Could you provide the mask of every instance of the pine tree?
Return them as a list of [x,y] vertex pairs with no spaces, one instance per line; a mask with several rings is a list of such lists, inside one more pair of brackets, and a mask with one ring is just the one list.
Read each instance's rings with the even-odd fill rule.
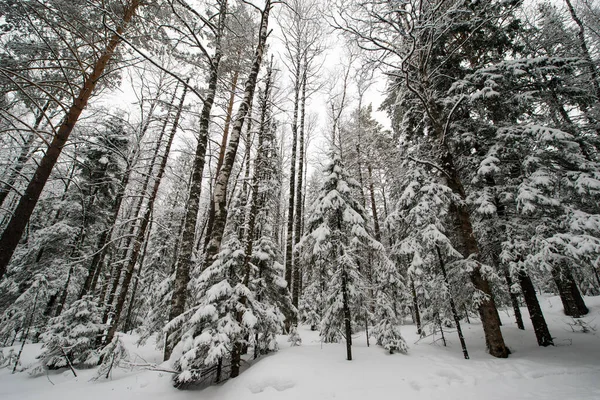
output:
[[400,329],[402,314],[398,300],[402,298],[402,294],[405,290],[401,276],[394,263],[386,257],[376,270],[376,283],[377,287],[374,301],[375,319],[377,323],[372,330],[372,334],[376,339],[376,343],[381,346],[392,354],[395,352],[407,353],[408,347],[401,333]]
[[333,152],[331,161],[323,171],[324,181],[318,198],[312,206],[307,231],[300,244],[303,251],[319,258],[319,264],[325,268],[327,283],[323,296],[323,313],[320,326],[323,339],[327,342],[338,342],[342,331],[346,342],[347,359],[352,360],[351,346],[352,342],[352,325],[361,306],[363,297],[367,291],[367,282],[359,271],[359,264],[364,261],[362,252],[368,249],[383,250],[381,245],[369,234],[365,211],[357,200],[358,182],[349,176],[343,166],[340,156]]
[[97,365],[100,360],[96,347],[97,339],[105,327],[101,322],[101,312],[92,296],[86,296],[80,300],[75,301],[72,305],[59,316],[51,319],[48,324],[46,331],[41,336],[44,343],[43,351],[38,358],[42,367],[50,369],[56,369],[66,367],[89,367]]

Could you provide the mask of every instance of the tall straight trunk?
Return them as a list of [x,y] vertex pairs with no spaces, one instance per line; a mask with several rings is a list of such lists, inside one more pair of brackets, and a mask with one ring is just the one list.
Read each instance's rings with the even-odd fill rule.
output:
[[509,272],[507,268],[504,267],[502,268],[507,286],[509,294],[513,308],[518,329],[522,330],[526,329],[524,327],[523,319],[521,314],[518,300],[517,295],[513,292],[512,288],[513,284],[512,279]]
[[[482,274],[478,259],[479,253],[479,248],[474,233],[469,212],[467,208],[464,204],[452,204],[452,210],[458,223],[458,234],[466,253],[466,257],[474,257],[472,262],[476,263],[470,274],[471,281],[476,289],[484,293],[487,297],[482,300],[478,308],[483,327],[487,345],[490,354],[495,357],[504,358],[508,357],[509,351],[504,342],[496,307],[489,282]],[[462,199],[466,199],[466,194],[457,170],[454,164],[453,156],[444,142],[444,153],[441,160],[446,173],[448,186]]]
[[520,270],[517,276],[530,317],[539,346],[546,346],[553,345],[553,340],[547,325],[541,308],[537,298],[536,292],[530,277],[524,270]]
[[[227,0],[223,0],[220,5],[217,33],[215,40],[215,52],[211,61],[211,65],[207,91],[203,103],[199,125],[199,135],[194,158],[188,197],[185,206],[185,218],[175,269],[175,278],[173,284],[173,291],[169,313],[169,321],[183,313],[185,306],[189,273],[193,261],[192,259],[196,234],[196,229],[202,185],[202,180],[205,163],[206,152],[209,134],[210,117],[216,94],[219,78],[219,67],[222,56],[222,37],[224,33],[227,13]],[[167,340],[162,359],[169,360],[172,349]]]
[[[225,156],[225,161],[222,168],[217,176],[213,198],[215,205],[215,220],[209,244],[206,253],[206,262],[210,263],[220,250],[221,243],[227,217],[226,198],[228,182],[234,164],[243,124],[248,112],[254,93],[268,35],[268,21],[271,8],[272,7],[271,0],[267,0],[261,16],[261,21],[259,31],[259,40],[255,52],[254,60],[251,71],[246,81],[244,95],[242,102],[239,107],[232,130],[231,137]],[[231,377],[233,378],[239,375],[240,370],[241,342],[235,342],[232,354]],[[240,312],[236,318],[241,319]],[[248,273],[244,279],[248,280]]]
[[415,322],[417,327],[417,332],[420,336],[422,334],[421,321],[419,307],[414,281],[412,277],[410,279],[412,297],[413,299],[413,306],[415,318]]
[[128,292],[134,269],[140,255],[142,246],[153,210],[159,187],[166,168],[168,158],[174,137],[177,131],[188,87],[186,83],[184,88],[167,143],[148,203],[147,207],[134,243],[132,255],[129,259],[115,308],[114,314],[108,332],[105,343],[110,343],[115,335],[119,321]]
[[90,74],[85,77],[82,88],[69,109],[39,164],[32,179],[29,183],[0,239],[0,279],[4,276],[10,260],[21,238],[48,179],[82,112],[94,91],[97,84],[102,77],[109,62],[112,58],[126,28],[131,21],[141,3],[141,0],[132,0],[124,6],[123,18],[115,33],[111,36],[106,46],[96,61]]
[[[293,237],[294,229],[294,216],[296,177],[297,144],[298,136],[298,122],[299,104],[301,85],[301,55],[298,51],[296,55],[295,66],[294,98],[293,117],[291,126],[292,134],[292,144],[290,166],[287,221],[285,253],[285,273],[284,277],[287,283],[289,292],[293,295],[293,277],[294,253],[293,255],[294,243]],[[286,316],[287,324],[294,322],[297,316]]]
[[347,271],[343,271],[342,276],[342,288],[344,323],[347,356],[347,360],[352,361],[352,341],[351,314],[349,302]]
[[[264,154],[264,147],[263,149],[264,138],[269,122],[267,121],[270,97],[271,81],[271,68],[269,68],[265,85],[264,97],[260,106],[261,110],[260,123],[258,134],[258,146],[256,154],[254,172],[250,191],[249,210],[245,240],[244,258],[242,267],[243,277],[243,284],[248,287],[252,268],[251,265],[255,235],[256,221],[259,209],[263,205],[259,203],[262,198],[259,193],[259,185],[263,174]],[[232,357],[232,365],[236,365],[239,369],[240,356],[244,351],[239,342],[234,344],[234,351]],[[238,312],[236,316],[238,323],[241,323],[243,315]],[[244,306],[248,300],[244,297],[240,301]],[[232,371],[232,378],[234,376]]]
[[[448,277],[444,262],[442,257],[441,252],[437,245],[436,248],[439,263],[443,276],[449,295],[449,302],[457,330],[457,332],[465,360],[470,358],[468,352],[466,344],[460,323],[460,320],[454,300],[451,294],[449,278]],[[440,325],[440,331],[442,328]]]
[[[239,70],[236,70],[233,77],[229,102],[228,104],[224,128],[221,144],[219,149],[219,153],[215,170],[215,180],[224,162],[225,151],[227,147],[227,143],[233,112],[233,107],[235,98],[237,83],[239,76]],[[210,202],[207,224],[207,231],[205,247],[208,245],[208,239],[212,231],[212,227],[214,223],[215,213],[215,208],[214,203]]]
[[[259,32],[259,40],[255,52],[253,64],[249,75],[246,81],[243,99],[238,109],[234,122],[229,143],[226,151],[224,164],[217,176],[212,200],[215,204],[215,219],[209,243],[207,247],[205,257],[206,263],[210,264],[218,253],[220,249],[227,217],[227,189],[237,152],[243,125],[249,109],[254,93],[268,34],[268,20],[271,7],[272,7],[271,0],[267,0],[262,14]],[[235,369],[232,367],[232,378],[234,375]]]
[[370,162],[371,161],[367,161],[367,168],[369,183],[370,198],[372,214],[373,214],[374,229],[375,237],[377,241],[381,242],[381,233],[378,215],[375,198],[375,193],[373,177],[372,170],[372,166]]
[[576,318],[586,315],[589,311],[579,291],[570,269],[565,260],[561,260],[558,266],[552,269],[552,275],[558,289],[559,295],[564,308],[564,314]]
[[15,184],[27,162],[30,158],[32,153],[31,148],[34,143],[37,136],[36,132],[39,128],[44,117],[50,105],[50,101],[47,101],[40,111],[36,118],[32,127],[33,132],[31,132],[23,145],[20,153],[15,162],[11,172],[8,178],[0,188],[0,207],[2,207],[6,198]]
[[[298,243],[302,235],[303,207],[303,180],[304,166],[305,128],[306,104],[307,65],[305,60],[305,63],[302,80],[302,89],[300,103],[300,119],[298,161],[297,182],[295,194],[295,223],[294,246]],[[292,304],[298,309],[299,298],[301,293],[302,283],[301,276],[300,263],[297,259],[293,264]]]

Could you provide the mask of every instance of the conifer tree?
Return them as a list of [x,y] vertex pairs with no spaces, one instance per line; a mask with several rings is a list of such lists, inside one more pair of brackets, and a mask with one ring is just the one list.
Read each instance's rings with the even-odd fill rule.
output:
[[312,206],[306,234],[301,241],[300,245],[306,253],[317,256],[327,280],[323,295],[323,313],[320,325],[321,336],[325,342],[337,342],[342,333],[345,339],[347,359],[352,360],[351,346],[352,342],[352,324],[361,305],[361,300],[367,290],[367,282],[359,270],[359,263],[364,262],[363,251],[370,249],[383,250],[382,246],[370,235],[365,211],[356,198],[358,190],[358,182],[349,176],[345,170],[339,155],[333,151],[330,162],[323,171],[324,179],[318,198]]
[[89,367],[97,365],[100,359],[96,348],[97,338],[105,327],[101,322],[101,312],[92,296],[86,296],[80,300],[75,301],[72,305],[59,316],[50,320],[46,331],[41,335],[44,342],[43,351],[39,357],[42,368],[55,369],[66,367]]

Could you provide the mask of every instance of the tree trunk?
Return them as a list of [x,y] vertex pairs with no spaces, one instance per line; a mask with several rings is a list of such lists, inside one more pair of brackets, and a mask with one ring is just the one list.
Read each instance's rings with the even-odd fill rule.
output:
[[[478,244],[474,234],[469,212],[465,205],[461,204],[453,204],[451,210],[455,215],[459,228],[457,232],[464,248],[466,257],[474,257],[472,262],[477,263],[473,268],[470,275],[471,281],[476,289],[482,291],[487,297],[482,300],[479,306],[479,311],[485,335],[486,341],[490,354],[495,357],[504,358],[508,357],[509,351],[505,344],[500,327],[496,306],[493,299],[489,282],[486,278],[482,276],[478,260],[479,252]],[[449,149],[445,148],[442,158],[443,167],[447,175],[448,186],[462,199],[466,200],[466,195]]]
[[86,106],[97,84],[102,77],[107,65],[112,58],[125,30],[141,4],[141,0],[131,0],[124,8],[123,20],[111,37],[94,66],[92,71],[84,80],[81,90],[62,121],[53,139],[39,163],[33,177],[29,183],[0,239],[0,279],[4,276],[10,260],[20,240],[47,181],[65,145],[83,110]]
[[513,284],[512,279],[509,272],[507,268],[504,267],[502,268],[504,275],[513,308],[518,329],[523,330],[525,329],[522,317],[520,310],[519,303],[517,296],[512,290],[512,286]]
[[134,243],[132,255],[128,261],[128,263],[123,280],[110,327],[104,343],[110,343],[115,335],[119,321],[127,295],[135,266],[138,260],[141,248],[154,206],[160,184],[165,171],[168,158],[173,140],[177,130],[185,99],[188,87],[186,83],[173,123],[173,124],[161,162],[148,203],[147,207]]
[[529,312],[531,320],[537,340],[539,346],[544,346],[553,345],[553,340],[551,336],[541,308],[537,298],[534,286],[528,274],[524,270],[520,270],[518,274],[518,278],[525,302]]
[[[209,132],[210,116],[214,101],[219,79],[219,67],[222,56],[221,42],[224,31],[227,12],[227,1],[222,1],[220,6],[218,28],[215,43],[215,53],[212,60],[208,85],[201,113],[199,129],[199,135],[194,158],[188,197],[186,204],[185,222],[181,238],[175,269],[175,279],[173,285],[173,292],[171,300],[171,307],[169,313],[169,321],[175,318],[184,312],[187,292],[187,285],[189,281],[189,273],[191,265],[196,235],[196,226],[202,187],[202,183]],[[172,349],[170,345],[171,341],[167,341],[164,349],[163,360],[169,360]]]
[[135,302],[135,298],[141,275],[144,263],[144,260],[147,253],[147,248],[153,223],[152,225],[153,220],[151,218],[147,229],[147,233],[145,238],[138,269],[137,269],[135,281],[131,292],[129,305],[127,311],[124,327],[124,332],[128,332],[130,330],[132,314]]
[[[457,332],[465,360],[470,358],[468,352],[463,334],[460,323],[460,317],[459,317],[455,303],[451,294],[450,284],[443,259],[440,250],[438,246],[436,246],[436,249],[440,266],[449,295],[449,301],[451,309],[457,330]],[[440,328],[443,332],[441,325]]]
[[352,340],[351,317],[351,313],[349,304],[348,291],[347,272],[343,270],[342,281],[343,309],[344,317],[345,332],[346,346],[347,356],[347,360],[352,361]]
[[[230,97],[228,105],[223,134],[216,166],[215,169],[215,180],[222,166],[227,146],[227,141],[233,113],[233,107],[235,98],[237,83],[239,76],[239,70],[236,70],[234,74],[231,89]],[[208,244],[208,240],[211,234],[215,216],[215,205],[211,201],[209,208],[207,223],[207,228],[206,241],[204,244],[204,249]]]
[[563,259],[561,260],[558,266],[552,269],[552,275],[556,284],[564,309],[564,314],[576,318],[586,315],[589,311],[580,293],[572,275],[570,268]]
[[377,241],[381,242],[381,233],[378,215],[375,198],[375,192],[373,179],[372,172],[372,168],[371,163],[367,160],[367,168],[369,183],[370,196],[371,208],[373,216],[374,228],[375,237]]
[[[305,64],[302,79],[302,89],[300,103],[299,151],[297,152],[299,156],[298,163],[297,183],[296,190],[294,194],[295,198],[295,222],[294,245],[298,244],[302,235],[302,228],[303,214],[302,210],[303,200],[303,178],[304,164],[305,128],[306,94],[307,66]],[[301,285],[302,287],[300,264],[298,259],[293,262],[293,270],[292,303],[296,309],[298,309],[299,299],[301,292]],[[298,322],[296,317],[295,324]]]
[[248,112],[249,107],[253,97],[266,43],[268,31],[268,20],[271,7],[271,1],[267,0],[262,15],[259,33],[259,41],[256,48],[254,60],[251,71],[245,84],[244,97],[238,109],[234,122],[228,147],[225,156],[224,164],[217,177],[212,201],[215,203],[215,217],[214,226],[206,252],[205,261],[209,265],[220,250],[221,243],[227,218],[227,189],[231,173],[234,165],[240,139],[242,127]]
[[[292,301],[294,301],[293,294],[294,256],[293,251],[295,242],[293,238],[294,228],[294,221],[296,177],[297,144],[298,136],[298,118],[300,93],[302,85],[302,79],[301,66],[302,56],[298,50],[295,55],[294,74],[294,94],[293,117],[291,124],[292,136],[292,142],[290,166],[287,221],[285,253],[285,273],[284,277],[287,283],[288,289],[292,295]],[[297,315],[286,315],[286,327],[289,328],[289,323],[296,323]],[[297,40],[300,40],[298,36]]]
[[412,297],[413,299],[413,307],[414,311],[415,321],[417,328],[417,332],[420,336],[422,334],[421,321],[417,295],[413,278],[411,276],[410,280]]

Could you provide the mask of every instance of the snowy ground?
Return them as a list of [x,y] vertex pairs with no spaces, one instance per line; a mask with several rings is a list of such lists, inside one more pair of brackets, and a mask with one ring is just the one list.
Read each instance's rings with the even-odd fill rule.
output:
[[[258,361],[234,380],[200,391],[179,391],[171,386],[170,374],[144,370],[116,370],[112,379],[89,382],[95,370],[80,370],[76,379],[69,370],[33,378],[24,373],[11,374],[7,369],[0,370],[0,399],[89,400],[153,399],[238,400],[297,399],[310,400],[333,399],[347,400],[412,399],[493,399],[600,400],[600,297],[585,298],[591,312],[585,319],[590,326],[597,326],[598,331],[585,334],[572,332],[567,323],[573,320],[562,315],[562,307],[557,297],[541,300],[551,332],[555,339],[556,347],[542,348],[537,346],[526,309],[522,309],[526,323],[526,331],[519,331],[508,314],[502,312],[504,337],[512,352],[508,360],[495,359],[484,352],[483,333],[479,323],[463,324],[472,360],[464,360],[455,334],[449,335],[449,346],[445,348],[426,339],[415,344],[417,337],[413,326],[403,326],[403,332],[410,346],[409,355],[390,355],[376,346],[367,347],[364,335],[356,335],[353,349],[354,361],[346,361],[344,344],[321,344],[317,334],[301,327],[303,346],[291,348],[282,336],[280,351]],[[149,346],[136,348],[133,336],[124,336],[132,357],[139,363],[160,362],[160,353]],[[32,362],[41,345],[27,345],[23,358],[25,363]]]

